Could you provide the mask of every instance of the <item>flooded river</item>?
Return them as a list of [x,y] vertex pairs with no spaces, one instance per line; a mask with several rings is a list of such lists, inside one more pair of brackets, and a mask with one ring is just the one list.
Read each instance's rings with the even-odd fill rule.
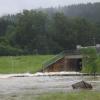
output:
[[95,77],[95,78],[92,76],[82,76],[84,77],[80,76],[36,76],[32,77],[12,77],[1,79],[0,80],[0,100],[34,100],[33,98],[38,95],[51,92],[68,92],[73,91],[72,87],[71,86],[72,84],[80,81],[83,80],[87,82],[92,84],[93,86],[93,90],[91,91],[96,91],[100,92],[100,76]]

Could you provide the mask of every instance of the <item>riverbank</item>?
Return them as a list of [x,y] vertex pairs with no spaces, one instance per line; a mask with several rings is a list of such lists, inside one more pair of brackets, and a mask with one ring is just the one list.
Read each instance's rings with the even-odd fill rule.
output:
[[55,100],[53,99],[58,100],[100,100],[100,92],[96,92],[86,91],[79,91],[81,92],[77,92],[65,93],[57,93],[51,94],[53,93],[49,94],[41,95],[36,98],[36,100]]

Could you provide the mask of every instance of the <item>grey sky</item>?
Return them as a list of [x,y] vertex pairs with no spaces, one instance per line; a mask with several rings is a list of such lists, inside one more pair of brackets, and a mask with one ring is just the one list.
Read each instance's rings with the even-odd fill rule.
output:
[[73,4],[82,3],[93,2],[91,3],[96,2],[100,2],[100,0],[0,0],[0,15],[11,13],[14,13],[22,11],[24,9],[33,9],[42,7],[45,8],[53,6],[53,7],[60,6],[69,5]]

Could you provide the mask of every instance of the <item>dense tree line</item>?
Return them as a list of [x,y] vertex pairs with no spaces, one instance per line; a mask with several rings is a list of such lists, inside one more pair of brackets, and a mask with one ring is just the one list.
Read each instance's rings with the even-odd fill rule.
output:
[[[85,46],[90,45],[94,45],[94,42],[99,44],[100,42],[100,19],[98,22],[94,21],[88,20],[88,18],[82,17],[80,16],[70,17],[65,14],[64,11],[55,11],[55,12],[51,14],[44,11],[30,10],[31,11],[25,10],[21,13],[19,13],[15,15],[10,15],[4,16],[0,18],[0,55],[12,55],[31,54],[55,54],[67,49],[68,50],[75,49],[76,47],[76,45],[81,45]],[[79,4],[78,8],[80,6]],[[95,21],[95,16],[94,19]]]
[[73,5],[61,7],[60,6],[57,8],[52,8],[42,9],[38,9],[38,11],[42,11],[48,13],[49,16],[52,16],[54,13],[59,12],[63,12],[64,14],[65,15],[69,17],[82,17],[87,19],[91,21],[98,22],[100,22],[100,3],[98,2],[99,3],[95,3],[81,4]]

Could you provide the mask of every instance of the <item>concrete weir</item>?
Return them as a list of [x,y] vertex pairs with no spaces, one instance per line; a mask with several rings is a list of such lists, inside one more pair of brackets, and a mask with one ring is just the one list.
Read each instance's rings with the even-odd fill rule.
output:
[[41,72],[55,72],[68,71],[72,71],[70,72],[75,71],[81,71],[82,67],[82,58],[79,58],[82,56],[76,56],[78,57],[75,56],[74,58],[74,55],[72,59],[71,57],[73,56],[68,57],[70,56],[67,57],[67,56],[59,60],[45,68],[43,68]]

